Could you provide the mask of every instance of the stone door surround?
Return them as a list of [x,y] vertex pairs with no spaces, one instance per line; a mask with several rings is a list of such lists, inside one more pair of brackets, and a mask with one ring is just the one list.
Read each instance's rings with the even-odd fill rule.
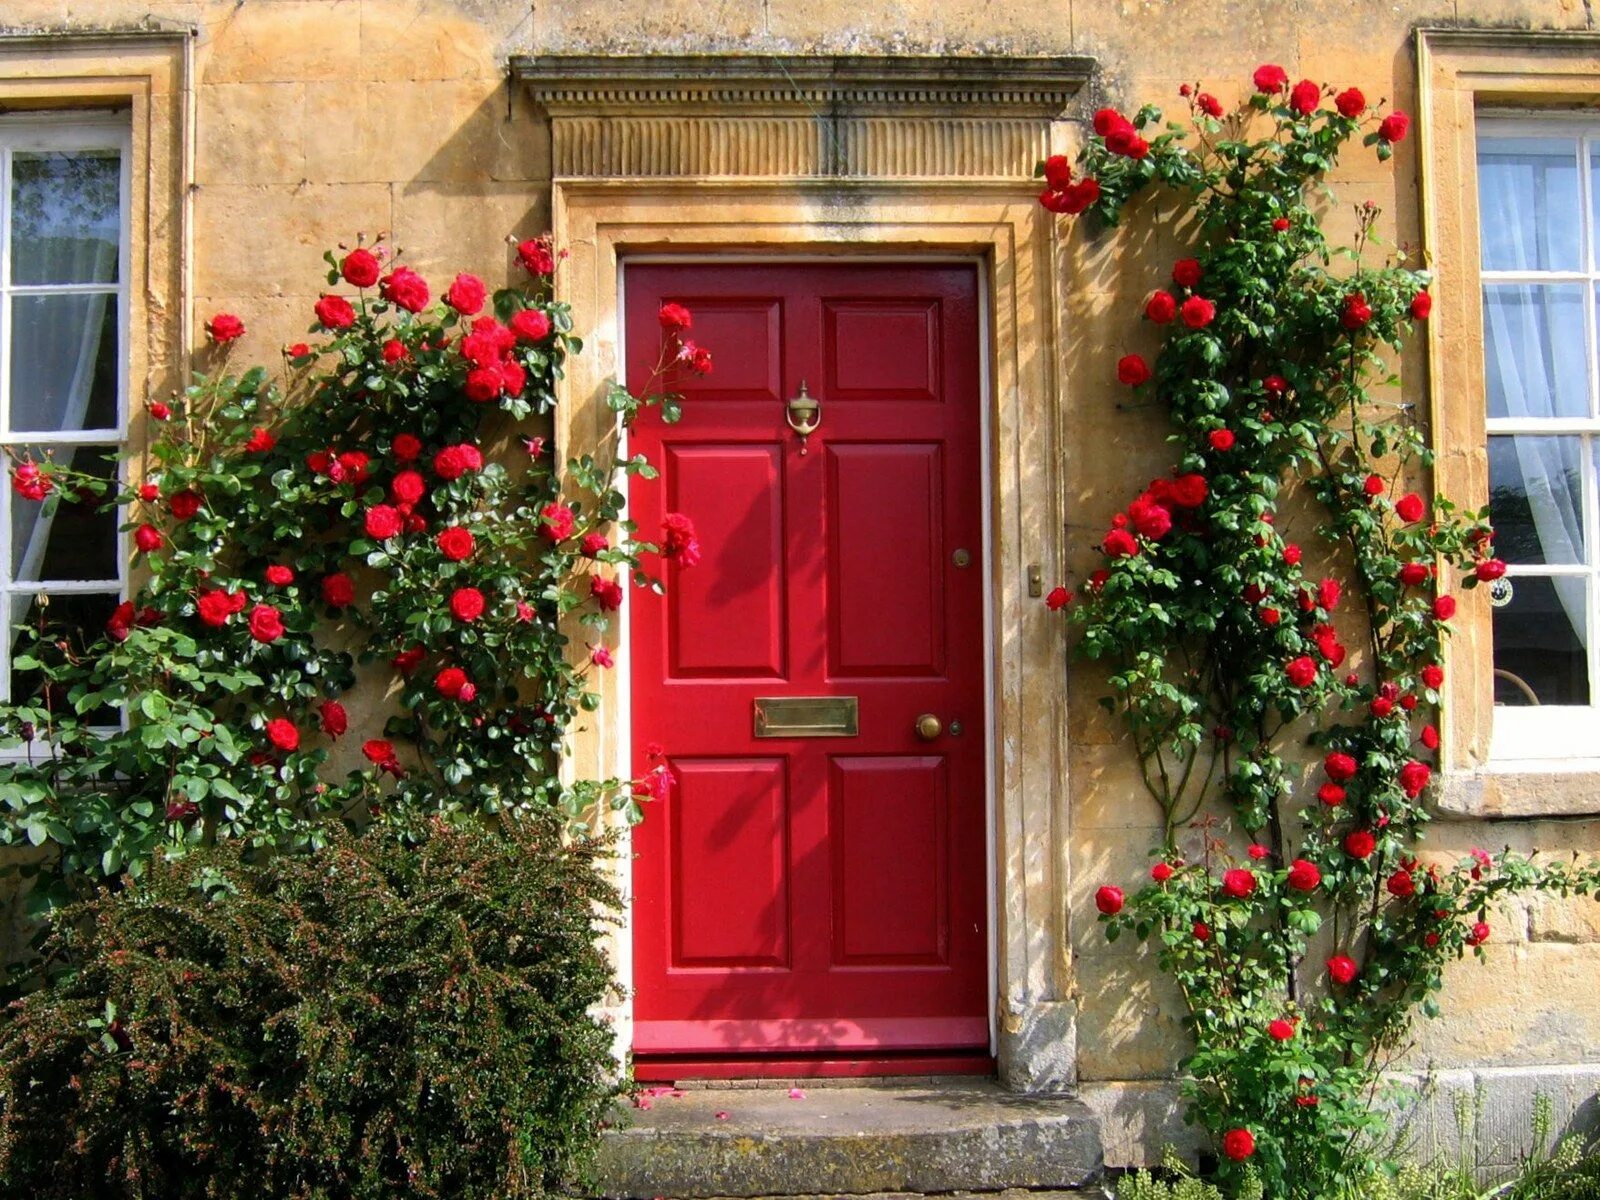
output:
[[[1002,1082],[1018,1090],[1053,1093],[1076,1084],[1076,1050],[1066,906],[1069,843],[1065,629],[1031,592],[1030,577],[1056,579],[1064,559],[1062,449],[1057,359],[1060,273],[1055,219],[1037,204],[1036,162],[1067,147],[1066,114],[1089,77],[1093,60],[1074,57],[791,56],[710,54],[702,56],[540,55],[512,60],[513,79],[549,118],[552,150],[552,230],[569,257],[557,273],[557,295],[571,304],[587,350],[570,364],[554,430],[562,457],[579,454],[613,431],[603,389],[621,371],[621,262],[638,256],[915,257],[976,260],[985,295],[986,506],[992,547],[985,627],[989,663],[990,851],[995,1042]],[[627,656],[600,681],[601,707],[573,742],[569,768],[577,778],[629,776]],[[607,945],[625,986],[631,982],[631,932],[621,927]],[[631,1014],[625,998],[612,1009],[621,1054],[632,1046]]]

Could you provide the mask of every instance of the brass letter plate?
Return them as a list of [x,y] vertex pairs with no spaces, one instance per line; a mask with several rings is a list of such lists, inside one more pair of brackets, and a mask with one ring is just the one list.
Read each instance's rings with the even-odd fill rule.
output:
[[754,736],[758,738],[847,737],[858,736],[858,697],[757,697],[754,701]]

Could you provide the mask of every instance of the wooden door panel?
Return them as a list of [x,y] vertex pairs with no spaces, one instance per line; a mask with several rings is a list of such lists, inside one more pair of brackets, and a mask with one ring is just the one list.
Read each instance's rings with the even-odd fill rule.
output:
[[788,844],[789,796],[783,759],[671,759],[671,765],[678,785],[669,808],[672,831],[671,878],[673,945],[671,968],[785,968],[789,966]]
[[[690,336],[712,350],[717,368],[709,377],[682,377],[683,420],[666,426],[652,410],[631,430],[632,447],[663,467],[660,479],[634,481],[629,511],[648,538],[668,511],[695,519],[703,558],[694,568],[671,567],[668,597],[629,591],[635,771],[647,770],[653,745],[666,747],[679,787],[634,830],[635,1051],[641,1054],[859,1052],[983,1048],[988,1042],[980,382],[976,273],[973,267],[838,263],[797,266],[713,263],[628,266],[624,280],[627,377],[647,380],[667,345],[655,316],[662,302],[681,302],[694,313]],[[758,697],[853,697],[859,726],[852,737],[756,737],[752,716]],[[821,426],[804,444],[785,424],[785,403],[804,381],[823,406]],[[916,718],[934,712],[947,730],[931,743],[917,738]]]
[[923,300],[827,300],[823,306],[828,395],[837,401],[939,400],[940,353],[943,342],[940,304]]
[[834,757],[830,785],[835,927],[833,964],[840,967],[891,965],[949,966],[951,920],[947,872],[949,807],[947,775],[943,756],[922,755],[899,757]]
[[701,544],[719,549],[694,567],[675,569],[668,583],[669,634],[667,673],[671,679],[712,676],[777,679],[785,676],[785,609],[784,508],[781,443],[773,442],[732,445],[685,442],[668,445],[662,462],[672,511],[693,514]]
[[851,676],[894,675],[940,676],[944,673],[942,569],[943,464],[939,443],[832,443],[828,446],[829,548],[830,676],[840,682]]

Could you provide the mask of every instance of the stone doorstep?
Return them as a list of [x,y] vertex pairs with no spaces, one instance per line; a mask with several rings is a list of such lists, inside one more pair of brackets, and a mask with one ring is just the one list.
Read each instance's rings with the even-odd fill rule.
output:
[[798,1087],[803,1099],[776,1088],[701,1088],[651,1096],[649,1109],[626,1108],[603,1138],[595,1180],[597,1195],[620,1200],[803,1197],[871,1197],[1023,1191],[1068,1193],[1100,1180],[1103,1160],[1098,1121],[1087,1107],[1074,1098],[1026,1096],[1005,1091],[994,1081],[955,1082],[900,1081],[899,1086]]

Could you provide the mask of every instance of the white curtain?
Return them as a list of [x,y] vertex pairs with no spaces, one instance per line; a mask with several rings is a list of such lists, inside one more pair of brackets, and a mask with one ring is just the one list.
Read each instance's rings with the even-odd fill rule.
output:
[[[1485,288],[1485,356],[1491,415],[1516,419],[1588,415],[1588,387],[1583,307],[1588,301],[1583,285],[1492,285]],[[1576,145],[1571,145],[1573,212],[1567,215],[1566,172],[1552,172],[1536,158],[1497,157],[1480,171],[1480,200],[1485,266],[1516,269],[1573,268],[1570,218],[1577,218],[1575,198]],[[1511,439],[1544,563],[1557,564],[1583,562],[1580,443],[1577,439],[1519,436]],[[1586,587],[1583,578],[1552,578],[1560,603],[1584,647],[1588,641]]]

